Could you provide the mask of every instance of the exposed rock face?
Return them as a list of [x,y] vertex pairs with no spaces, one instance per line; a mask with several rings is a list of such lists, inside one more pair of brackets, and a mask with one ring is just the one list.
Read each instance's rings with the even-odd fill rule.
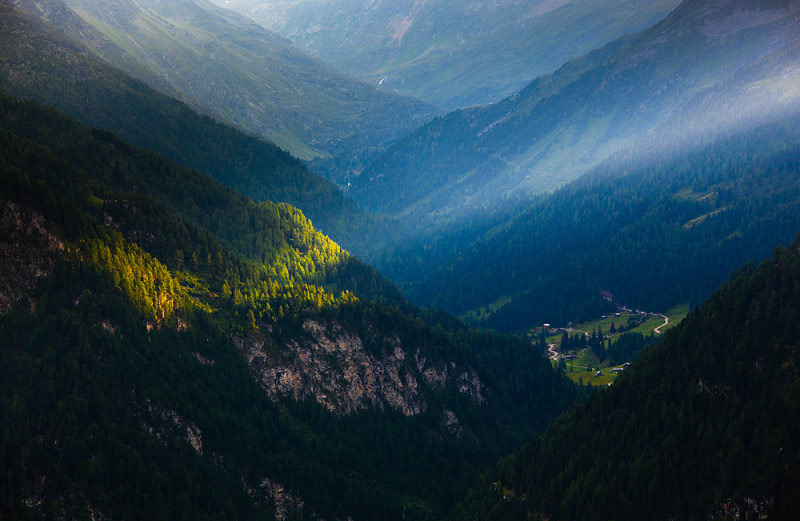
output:
[[448,409],[443,409],[442,418],[442,423],[445,428],[452,434],[457,436],[461,434],[462,430],[459,419],[457,417],[454,412]]
[[181,416],[175,411],[167,409],[161,409],[148,400],[147,402],[148,406],[147,411],[150,415],[150,422],[142,418],[142,424],[145,430],[157,440],[166,443],[170,440],[180,440],[189,444],[198,454],[203,454],[203,433],[195,423]]
[[268,478],[264,478],[259,484],[257,488],[250,487],[246,487],[248,494],[255,500],[256,504],[262,506],[271,505],[273,508],[274,516],[277,521],[284,521],[288,515],[302,511],[304,507],[304,502],[299,496],[286,490],[283,484],[272,481]]
[[47,229],[44,218],[36,212],[20,206],[13,202],[0,200],[0,314],[6,313],[25,293],[32,289],[39,280],[50,273],[58,253],[64,250],[63,242]]
[[732,520],[764,520],[769,518],[769,512],[773,509],[775,497],[755,497],[745,496],[737,500],[729,498],[719,502],[714,510],[709,516],[709,520],[713,519]]
[[270,337],[234,339],[270,398],[290,397],[296,400],[313,399],[330,410],[344,415],[370,408],[383,409],[389,407],[409,416],[418,414],[428,409],[427,393],[440,390],[450,383],[479,403],[483,402],[482,383],[472,369],[449,362],[429,363],[416,346],[404,346],[398,337],[384,339],[384,348],[379,355],[366,351],[363,339],[336,325],[327,327],[308,319],[303,326],[305,339],[292,339],[286,346],[276,346]]
[[201,365],[209,366],[213,366],[216,362],[215,360],[209,359],[203,356],[198,352],[194,352],[193,354],[194,356]]

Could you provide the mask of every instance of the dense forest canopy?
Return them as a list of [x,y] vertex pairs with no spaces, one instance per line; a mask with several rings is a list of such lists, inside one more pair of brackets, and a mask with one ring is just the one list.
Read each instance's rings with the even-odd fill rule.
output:
[[14,6],[2,4],[0,14],[4,29],[0,34],[0,88],[10,94],[39,101],[57,108],[91,126],[111,131],[135,146],[153,151],[187,168],[201,170],[221,182],[258,201],[286,202],[300,208],[317,226],[349,248],[364,248],[387,227],[384,220],[365,214],[333,184],[307,169],[300,161],[275,145],[197,112],[182,102],[157,92],[102,60],[72,33],[65,34],[42,20]]
[[[518,339],[469,330],[451,317],[410,307],[396,288],[314,229],[299,210],[283,203],[254,202],[198,172],[186,170],[103,131],[87,129],[50,108],[0,97],[1,230],[0,341],[2,440],[0,457],[7,472],[0,496],[2,512],[11,519],[100,514],[115,518],[259,519],[275,515],[402,519],[431,519],[449,509],[478,478],[483,468],[530,436],[581,393],[544,361],[539,348]],[[344,415],[313,400],[270,395],[243,351],[262,344],[266,362],[293,359],[334,333],[360,347],[371,365],[361,371],[396,371],[417,395],[418,409],[405,413],[385,401]]]
[[[335,54],[345,45],[378,86],[361,83],[313,59],[284,39],[208,0],[11,0],[0,9],[0,520],[71,519],[418,521],[798,520],[800,516],[800,5],[797,0],[600,0],[398,1],[282,0],[265,11],[262,0],[230,0],[234,9],[295,15],[319,5],[305,20],[276,20],[306,45]],[[497,103],[456,110],[422,126],[438,109],[388,91],[396,87],[456,105],[528,84]],[[391,31],[372,41],[373,21],[387,18]],[[514,62],[547,54],[547,63]]]
[[[697,305],[741,264],[766,257],[777,244],[786,243],[800,228],[800,162],[800,120],[795,116],[750,132],[720,139],[697,150],[620,154],[585,177],[537,201],[509,221],[482,231],[478,222],[471,241],[464,241],[464,234],[423,241],[392,253],[377,263],[384,273],[401,282],[415,302],[429,303],[458,314],[502,302],[481,317],[480,324],[504,330],[518,330],[548,322],[561,324],[598,316],[612,309],[600,291],[610,292],[617,303],[648,310],[663,310],[685,301]],[[474,284],[477,279],[492,284]]]
[[780,248],[757,268],[749,264],[674,330],[670,330],[659,345],[646,353],[607,390],[565,412],[541,435],[486,476],[484,487],[473,491],[450,518],[462,520],[567,519],[601,520],[628,519],[796,519],[800,513],[800,344],[797,325],[800,315],[800,241],[787,248]]

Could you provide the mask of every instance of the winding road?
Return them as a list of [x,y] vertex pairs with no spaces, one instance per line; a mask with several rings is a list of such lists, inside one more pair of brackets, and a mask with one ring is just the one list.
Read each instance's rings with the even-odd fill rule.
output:
[[[635,313],[641,315],[657,316],[663,318],[664,323],[652,329],[654,333],[659,335],[663,334],[662,328],[666,327],[670,322],[669,317],[663,314],[638,311],[635,312],[623,306],[619,306],[622,310],[631,313]],[[548,344],[547,350],[548,358],[553,361],[557,361],[560,355],[557,350],[558,344]],[[566,333],[582,333],[587,336],[590,336],[588,332],[582,330],[570,328],[566,328]]]
[[661,314],[653,314],[653,315],[662,317],[664,319],[664,323],[661,325],[653,329],[653,332],[660,335],[662,333],[661,329],[669,324],[669,319],[670,318],[665,315]]

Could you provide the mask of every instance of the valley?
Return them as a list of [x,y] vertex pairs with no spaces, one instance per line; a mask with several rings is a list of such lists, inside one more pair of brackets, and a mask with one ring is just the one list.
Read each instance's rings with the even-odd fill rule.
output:
[[[602,165],[579,180],[537,200],[509,219],[484,223],[480,220],[462,230],[441,233],[402,243],[373,263],[401,286],[416,304],[439,306],[477,325],[519,332],[546,322],[560,324],[579,322],[617,310],[605,300],[599,288],[611,288],[616,300],[638,309],[668,309],[687,300],[693,308],[721,284],[733,269],[768,255],[774,245],[790,241],[797,235],[797,178],[783,174],[796,168],[798,130],[796,116],[788,115],[784,121],[701,146],[692,152],[648,153],[647,161],[635,152]],[[492,284],[473,284],[476,279]]]
[[[739,272],[699,309],[691,312],[679,326],[667,331],[662,340],[623,371],[613,385],[556,420],[547,431],[500,464],[452,515],[451,519],[576,519],[624,518],[659,519],[663,512],[675,512],[678,517],[708,517],[728,519],[731,512],[770,519],[792,519],[796,513],[798,425],[794,419],[784,422],[785,414],[794,415],[798,406],[795,341],[783,324],[795,313],[796,297],[786,284],[797,277],[798,244],[776,250],[772,258]],[[777,482],[759,479],[780,474]],[[761,314],[768,307],[776,312],[773,316]],[[778,448],[792,446],[788,455]],[[770,465],[780,459],[778,468]]]
[[[184,169],[101,130],[89,129],[44,106],[0,96],[2,192],[3,314],[0,318],[2,384],[3,440],[0,455],[10,480],[0,503],[12,518],[38,512],[51,517],[71,508],[98,510],[126,518],[182,511],[193,517],[221,511],[225,516],[268,517],[280,507],[271,491],[281,489],[315,512],[343,512],[365,518],[406,507],[413,518],[426,519],[448,510],[479,475],[478,470],[523,441],[580,394],[523,340],[470,330],[449,317],[411,307],[393,285],[315,230],[299,210],[284,203],[255,203],[198,172]],[[50,387],[42,396],[35,374],[49,373]],[[122,491],[134,488],[160,500],[154,503]],[[116,457],[130,459],[125,472],[117,473]],[[33,506],[13,500],[24,493]],[[500,427],[510,422],[517,426],[512,432]],[[30,471],[47,477],[31,480]],[[207,489],[216,492],[200,502]],[[25,458],[32,451],[42,459]]]
[[747,520],[794,521],[800,518],[800,26],[798,0],[98,0],[0,0],[0,469],[0,519],[184,520],[471,521]]

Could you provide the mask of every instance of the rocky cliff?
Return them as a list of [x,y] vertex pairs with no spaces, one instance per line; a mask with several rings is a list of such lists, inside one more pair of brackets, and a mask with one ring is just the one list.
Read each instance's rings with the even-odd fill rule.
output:
[[57,256],[64,248],[63,242],[51,232],[40,214],[13,202],[0,200],[0,276],[0,315],[6,312],[29,291],[33,288],[38,280],[49,274]]
[[384,338],[380,349],[365,349],[365,340],[360,335],[347,331],[339,323],[325,324],[309,319],[302,324],[304,334],[281,345],[269,334],[256,337],[234,339],[258,379],[270,398],[288,397],[298,400],[312,399],[333,412],[348,414],[369,408],[397,410],[408,416],[416,415],[429,409],[429,395],[451,384],[478,404],[483,402],[483,384],[473,369],[453,362],[433,362],[426,359],[420,346],[404,345],[397,336]]

